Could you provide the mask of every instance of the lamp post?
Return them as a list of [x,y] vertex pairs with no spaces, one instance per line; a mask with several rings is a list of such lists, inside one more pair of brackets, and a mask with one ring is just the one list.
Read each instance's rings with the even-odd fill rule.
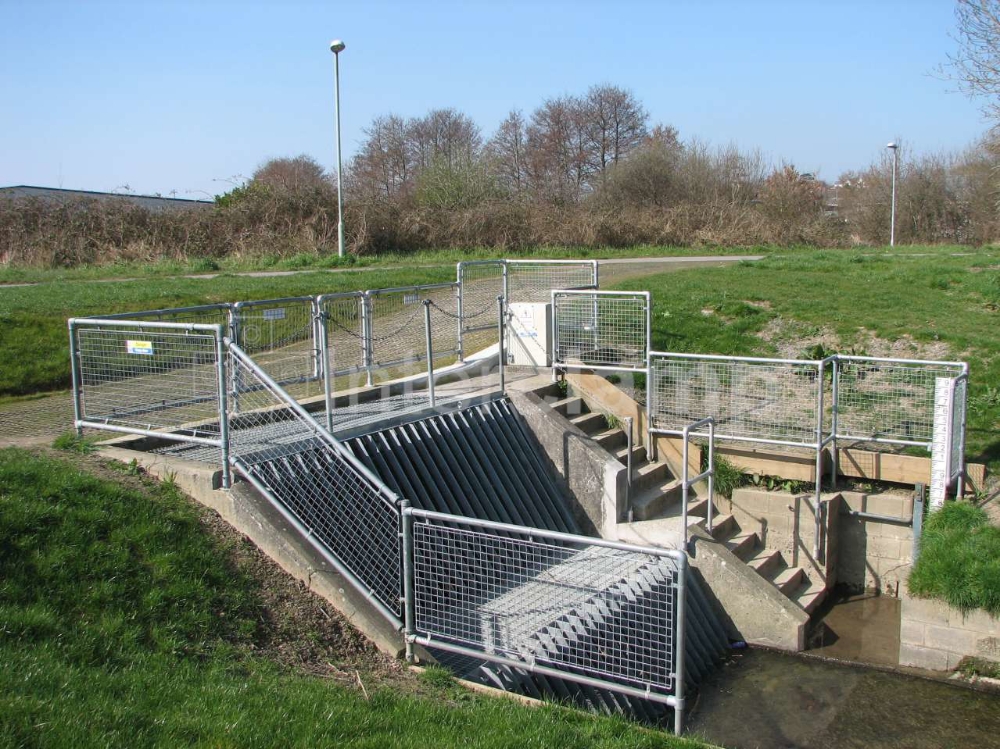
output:
[[895,142],[890,142],[887,146],[893,153],[892,180],[891,209],[890,247],[894,247],[895,243],[896,204],[896,186],[898,158],[898,144]]
[[343,257],[345,253],[344,242],[342,163],[341,140],[340,106],[339,63],[339,53],[345,49],[346,45],[342,40],[336,39],[329,44],[335,58],[335,89],[336,111],[337,151],[337,189],[338,211],[338,256]]

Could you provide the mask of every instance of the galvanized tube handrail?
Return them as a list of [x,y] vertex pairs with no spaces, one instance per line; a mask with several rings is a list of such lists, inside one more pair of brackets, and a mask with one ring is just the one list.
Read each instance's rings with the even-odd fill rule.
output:
[[626,470],[625,501],[626,515],[628,522],[632,522],[633,518],[632,498],[633,466],[633,417],[628,416],[623,419],[626,427]]
[[[176,308],[166,308],[128,312],[116,313],[109,315],[102,315],[100,319],[109,320],[125,320],[134,319],[140,315],[156,315],[199,312],[213,311],[218,310],[228,310],[232,307],[232,303],[215,303],[211,304],[199,305]],[[82,319],[98,319],[96,318],[79,318]]]
[[[682,457],[682,520],[683,548],[687,551],[689,541],[688,520],[689,498],[690,488],[696,483],[706,478],[710,478],[709,491],[709,508],[711,508],[714,497],[714,451],[714,427],[715,421],[713,417],[706,417],[685,426],[683,430]],[[708,434],[710,449],[710,461],[708,469],[691,478],[689,476],[689,445],[692,431],[706,425],[709,427]],[[709,516],[707,520],[709,533],[711,531],[711,509],[709,509]]]
[[530,538],[547,539],[567,543],[574,543],[671,558],[676,561],[684,554],[680,550],[631,544],[599,538],[506,523],[498,522],[411,507],[406,511],[417,518],[503,532],[520,534]]
[[431,311],[431,304],[430,300],[423,300],[425,319],[425,338],[427,365],[427,386],[429,397],[429,404],[431,408],[436,407],[434,375],[434,360],[432,334]]
[[222,489],[230,489],[232,481],[230,463],[230,433],[228,395],[228,378],[226,368],[225,346],[222,326],[217,326],[216,341],[218,402],[220,425],[219,433],[222,468]]
[[71,318],[69,322],[77,326],[86,326],[97,327],[104,326],[121,327],[133,329],[152,328],[170,330],[197,331],[210,333],[216,331],[220,326],[216,324],[134,320],[100,317],[91,317],[87,318]]
[[498,365],[500,392],[506,394],[505,379],[506,355],[505,328],[505,298],[502,294],[497,297],[498,313]]
[[252,372],[280,400],[308,426],[315,435],[326,443],[358,473],[377,489],[391,507],[398,509],[400,497],[394,492],[347,448],[338,440],[321,426],[296,400],[290,396],[235,343],[229,339],[225,339],[230,353]]

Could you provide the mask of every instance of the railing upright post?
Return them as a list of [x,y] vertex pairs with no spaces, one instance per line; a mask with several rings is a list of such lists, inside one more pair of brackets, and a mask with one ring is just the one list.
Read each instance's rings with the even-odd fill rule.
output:
[[837,440],[839,428],[839,378],[840,374],[839,355],[835,355],[831,360],[832,372],[831,405],[831,432],[832,442],[831,489],[835,491],[839,472],[839,454]]
[[650,461],[657,461],[657,449],[653,433],[654,423],[653,425],[654,413],[652,397],[653,395],[653,366],[652,357],[647,354],[646,383],[646,440],[647,456]]
[[677,572],[675,622],[676,626],[675,644],[674,693],[675,700],[674,711],[674,734],[679,737],[683,731],[685,704],[685,658],[686,636],[686,580],[688,561],[685,548],[683,552],[671,557],[676,562]]
[[433,347],[431,321],[431,301],[426,299],[423,301],[425,317],[425,336],[426,342],[427,374],[429,402],[431,408],[436,407],[434,376]]
[[815,470],[815,499],[814,504],[815,532],[813,553],[816,560],[822,561],[822,514],[823,510],[821,497],[822,493],[823,436],[824,392],[824,366],[821,361],[818,366],[816,406],[817,413],[816,420],[816,447]]
[[221,324],[216,331],[216,348],[219,398],[220,438],[220,447],[222,467],[222,488],[229,489],[232,482],[230,460],[231,447],[230,442],[228,391],[229,376],[227,375],[226,356],[226,348]]
[[78,436],[82,436],[84,430],[80,425],[82,418],[82,401],[79,354],[75,323],[73,319],[69,319],[68,324],[71,364],[72,397],[74,412],[74,427]]
[[920,553],[922,527],[926,494],[926,486],[922,483],[917,483],[915,487],[913,499],[912,534],[912,564],[916,563]]
[[366,387],[372,387],[373,383],[373,333],[372,310],[372,299],[370,293],[366,291],[361,295],[362,333],[364,366],[366,373]]
[[402,532],[403,582],[404,632],[406,659],[410,664],[415,662],[413,639],[416,633],[415,620],[414,561],[413,519],[409,500],[403,499],[400,504]]
[[715,445],[715,423],[714,418],[709,420],[708,471],[708,484],[707,529],[710,535],[713,531],[714,494],[715,476],[715,457],[714,453]]
[[688,513],[689,491],[690,486],[689,479],[689,444],[690,426],[685,426],[683,430],[682,461],[682,517],[683,539],[683,551],[688,552]]
[[325,409],[325,418],[327,430],[332,433],[333,429],[333,416],[334,400],[333,396],[335,367],[333,361],[333,352],[330,347],[326,308],[325,302],[318,302],[318,328],[320,335],[320,347],[321,351]]
[[627,473],[625,491],[625,499],[626,515],[628,522],[632,522],[633,518],[632,498],[633,466],[633,417],[629,416],[624,419],[626,430],[627,443],[626,447],[627,451],[626,466]]
[[[241,311],[239,302],[230,305],[229,310],[229,324],[230,340],[240,345],[242,332],[240,319]],[[229,378],[231,385],[231,392],[232,398],[230,403],[233,413],[238,413],[240,408],[240,394],[241,386],[239,373],[235,367],[229,374]]]
[[458,338],[458,361],[463,364],[465,360],[464,345],[464,271],[463,264],[459,262],[457,268],[457,281],[456,292],[457,296]]
[[506,351],[505,338],[505,297],[501,295],[497,297],[498,313],[498,349],[499,365],[498,363],[500,393],[506,394],[505,379]]

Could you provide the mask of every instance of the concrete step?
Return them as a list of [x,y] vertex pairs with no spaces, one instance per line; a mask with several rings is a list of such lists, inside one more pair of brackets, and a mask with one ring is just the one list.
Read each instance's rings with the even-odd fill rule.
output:
[[612,451],[616,448],[623,446],[627,443],[627,438],[623,430],[617,429],[606,429],[608,430],[593,435],[594,440],[602,447],[607,450]]
[[664,548],[680,548],[683,544],[683,530],[680,517],[671,517],[627,523],[618,523],[617,528],[618,540],[627,543],[654,546]]
[[583,399],[578,396],[571,396],[562,399],[551,404],[555,411],[568,418],[582,414],[588,413],[589,409]]
[[[645,461],[647,456],[645,446],[637,446],[633,445],[632,454],[633,468]],[[627,465],[627,457],[628,451],[627,447],[622,447],[614,452],[614,455],[623,465]]]
[[736,556],[741,560],[745,562],[754,555],[758,544],[758,538],[756,533],[739,533],[725,542],[726,547]]
[[[708,497],[693,497],[689,496],[689,515],[707,519],[708,501]],[[677,495],[679,499],[682,495],[680,479],[677,479]],[[716,511],[713,515],[713,526],[718,513]]]
[[[675,478],[648,488],[633,495],[632,504],[633,516],[634,520],[652,520],[665,515],[669,511],[671,515],[679,514],[681,494],[681,482]],[[691,514],[691,507],[689,503],[689,514]]]
[[669,467],[665,462],[653,463],[647,461],[637,465],[633,462],[633,481],[632,483],[633,493],[641,492],[643,490],[668,480],[671,476]]
[[817,583],[805,577],[796,590],[792,591],[790,596],[791,600],[797,604],[810,614],[820,605],[825,598],[828,591]]
[[723,514],[721,515],[715,515],[713,519],[713,524],[712,537],[718,541],[726,541],[737,534],[740,529],[733,515],[729,514]]
[[605,414],[589,412],[569,417],[569,421],[588,435],[594,435],[608,428]]
[[800,586],[805,576],[804,569],[797,567],[786,567],[770,580],[784,595],[788,596]]
[[779,551],[765,548],[761,548],[751,557],[747,560],[747,564],[759,574],[763,577],[770,579],[784,564],[784,559]]

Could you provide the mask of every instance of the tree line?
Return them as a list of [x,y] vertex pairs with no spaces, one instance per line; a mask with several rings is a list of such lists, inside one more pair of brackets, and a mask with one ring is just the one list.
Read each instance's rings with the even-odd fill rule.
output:
[[[443,248],[493,247],[499,252],[544,245],[584,246],[809,244],[824,247],[888,243],[892,167],[886,155],[866,168],[827,183],[786,163],[773,164],[758,151],[711,146],[664,123],[654,123],[633,91],[605,83],[580,94],[549,98],[527,115],[515,109],[487,136],[469,116],[454,108],[436,109],[411,119],[390,113],[374,117],[344,173],[345,222],[349,251],[356,254]],[[26,199],[0,201],[0,262],[61,266],[113,260],[331,253],[337,250],[336,180],[316,160],[304,155],[267,160],[246,182],[221,196],[209,211],[152,213],[125,202],[50,203]],[[998,237],[995,141],[989,137],[959,153],[918,155],[902,149],[898,182],[897,242],[987,244]]]

